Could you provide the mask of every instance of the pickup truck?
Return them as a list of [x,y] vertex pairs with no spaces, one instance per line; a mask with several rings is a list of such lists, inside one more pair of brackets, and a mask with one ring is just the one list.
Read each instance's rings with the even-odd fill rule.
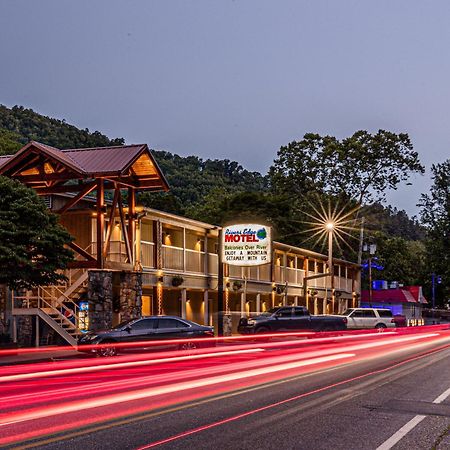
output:
[[238,327],[238,332],[242,334],[248,334],[274,332],[292,332],[300,330],[321,331],[330,331],[345,330],[347,327],[347,317],[328,315],[310,315],[309,311],[304,307],[291,306],[293,307],[282,306],[274,308],[255,316],[247,318],[241,318]]

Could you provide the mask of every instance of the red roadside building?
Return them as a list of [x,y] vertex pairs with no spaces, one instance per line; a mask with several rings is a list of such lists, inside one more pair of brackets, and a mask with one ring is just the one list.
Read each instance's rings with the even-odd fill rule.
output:
[[424,305],[428,303],[422,292],[422,286],[407,286],[390,289],[386,289],[372,290],[371,295],[372,298],[370,302],[370,290],[363,290],[361,293],[361,306],[363,307],[386,308],[391,310],[394,315],[404,315],[407,320],[416,319],[421,319]]

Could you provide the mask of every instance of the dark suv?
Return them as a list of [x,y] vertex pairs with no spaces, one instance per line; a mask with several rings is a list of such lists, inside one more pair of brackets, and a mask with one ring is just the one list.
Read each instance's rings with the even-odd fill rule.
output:
[[[200,346],[197,338],[214,337],[214,331],[213,327],[200,325],[185,319],[174,316],[149,316],[129,321],[123,322],[109,330],[102,331],[90,332],[81,337],[78,342],[78,350],[87,352],[96,353],[101,356],[112,356],[116,355],[118,351],[118,347],[114,346],[115,343],[129,343],[143,341],[161,341],[162,346],[166,346],[163,340],[181,339],[185,340],[179,344],[172,344],[170,345],[185,350],[198,348]],[[109,344],[102,347],[82,349],[86,345],[93,345],[96,344]],[[127,346],[120,346],[121,349],[125,350]]]

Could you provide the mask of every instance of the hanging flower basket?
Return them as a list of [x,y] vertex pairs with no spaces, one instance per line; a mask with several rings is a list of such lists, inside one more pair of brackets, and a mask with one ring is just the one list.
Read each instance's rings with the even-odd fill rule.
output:
[[177,287],[181,285],[184,281],[183,277],[179,276],[174,276],[172,279],[172,286]]
[[286,288],[286,286],[282,285],[276,285],[278,286],[274,287],[274,291],[279,295],[283,294],[285,292]]
[[241,281],[237,280],[236,279],[233,283],[233,287],[232,285],[234,291],[239,291],[242,287],[243,285]]

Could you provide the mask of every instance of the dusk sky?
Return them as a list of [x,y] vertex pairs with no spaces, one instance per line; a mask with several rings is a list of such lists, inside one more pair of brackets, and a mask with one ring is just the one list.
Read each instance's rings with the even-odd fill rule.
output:
[[246,0],[132,0],[51,0],[0,0],[0,103],[10,106],[17,104],[90,130],[98,130],[112,137],[124,137],[128,143],[147,143],[153,148],[166,150],[182,155],[237,160],[247,169],[266,173],[279,147],[310,132],[346,137],[361,128],[375,133],[378,129],[409,133],[427,171],[426,175],[414,177],[411,184],[388,196],[389,203],[412,214],[418,214],[416,206],[421,192],[427,192],[430,185],[430,165],[450,158],[450,2],[446,0],[429,2],[421,0],[356,1]]

